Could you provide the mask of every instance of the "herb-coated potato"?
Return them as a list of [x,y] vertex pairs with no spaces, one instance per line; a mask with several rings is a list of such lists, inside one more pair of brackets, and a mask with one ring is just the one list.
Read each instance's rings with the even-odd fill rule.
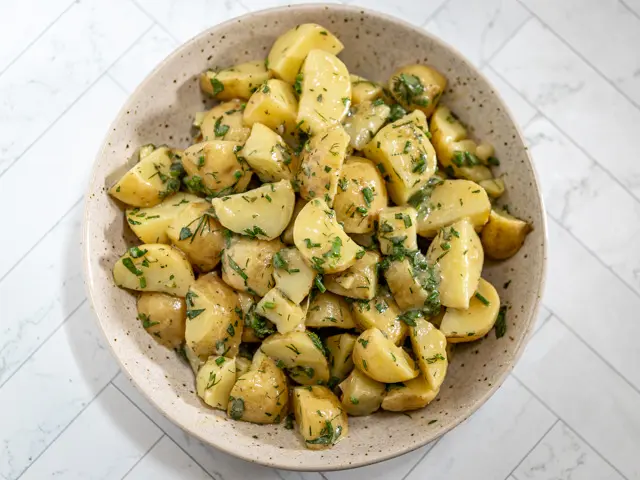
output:
[[349,138],[341,126],[337,126],[331,130],[312,136],[303,149],[297,180],[300,188],[300,196],[306,200],[321,198],[331,207],[337,192],[339,175],[345,159]]
[[244,123],[249,126],[260,123],[273,130],[284,137],[288,142],[295,143],[296,127],[297,123],[298,101],[296,97],[292,86],[284,81],[276,79],[271,79],[254,93],[249,100],[244,111]]
[[309,388],[303,387],[294,387],[293,402],[296,422],[300,433],[308,449],[317,450],[329,448],[348,435],[348,422],[347,415],[338,399],[328,388],[320,386],[314,386]]
[[337,273],[345,270],[356,262],[356,256],[362,249],[346,234],[337,221],[335,212],[329,208],[323,200],[315,199],[305,205],[298,215],[294,227],[294,241],[297,248],[312,266],[321,273]]
[[418,377],[403,383],[405,385],[396,386],[387,392],[383,400],[381,405],[384,410],[397,412],[420,409],[428,405],[438,394],[438,390],[432,388],[423,376]]
[[440,301],[443,306],[464,309],[469,308],[469,300],[476,290],[484,262],[484,252],[478,236],[469,220],[465,218],[453,224],[449,227],[442,228],[429,247],[427,257],[430,265],[438,264],[440,275]]
[[307,203],[308,202],[300,197],[296,197],[296,201],[290,222],[285,230],[281,235],[281,239],[285,244],[290,245],[294,245],[293,232],[295,222],[300,212]]
[[350,75],[352,95],[352,104],[357,105],[366,101],[373,101],[381,97],[383,91],[382,86],[357,75],[352,74]]
[[256,313],[266,318],[275,324],[279,333],[287,333],[296,330],[304,331],[305,321],[305,312],[300,306],[289,299],[276,287],[267,292],[257,305],[256,309]]
[[438,299],[438,289],[439,277],[437,271],[425,261],[424,256],[418,252],[413,258],[405,257],[401,260],[392,260],[384,273],[385,278],[394,298],[401,310],[415,309],[432,311],[440,306]]
[[113,276],[115,284],[119,287],[138,291],[157,292],[162,292],[182,297],[186,295],[190,284],[195,280],[191,265],[183,253],[179,250],[163,244],[144,244],[137,247],[131,247],[115,264],[113,268]]
[[281,291],[292,301],[297,304],[300,304],[304,298],[308,296],[314,282],[317,273],[305,262],[301,253],[294,247],[281,249],[273,258],[274,271],[273,276],[277,287]]
[[339,386],[342,393],[341,398],[341,402],[344,409],[349,415],[356,416],[370,415],[379,409],[385,394],[385,384],[372,379],[355,367],[346,379]]
[[344,126],[345,130],[350,137],[350,146],[356,150],[362,150],[367,143],[371,140],[387,121],[390,113],[390,109],[381,99],[373,102],[369,101],[365,101],[355,106],[351,107],[344,121]]
[[185,182],[192,192],[210,196],[218,196],[245,191],[251,178],[252,172],[246,163],[241,161],[237,154],[241,145],[237,142],[223,141],[208,141],[192,145],[184,151],[183,166],[188,175]]
[[396,247],[401,246],[407,250],[413,251],[418,249],[417,238],[417,212],[412,206],[397,206],[395,207],[386,207],[380,213],[378,227],[378,239],[380,246],[380,250],[383,255],[392,255]]
[[285,375],[276,365],[272,359],[264,357],[256,368],[251,367],[249,371],[238,378],[229,395],[229,400],[227,412],[231,419],[263,424],[279,423],[284,414],[288,399],[288,389]]
[[447,344],[447,339],[444,334],[428,321],[418,317],[415,321],[416,325],[409,329],[412,348],[417,358],[419,367],[423,375],[432,389],[438,391],[444,379],[447,371],[448,363],[446,348]]
[[469,342],[481,338],[489,332],[493,326],[497,318],[500,308],[500,300],[497,292],[493,286],[488,282],[481,278],[478,284],[477,291],[470,301],[468,309],[463,309],[447,308],[441,323],[440,329],[447,338],[447,341],[453,343]]
[[237,355],[242,333],[243,326],[240,305],[236,293],[224,283],[216,273],[210,273],[205,275],[201,275],[190,287],[186,297],[187,317],[185,336],[186,342],[196,355],[204,360],[211,355],[227,356],[231,358]]
[[365,156],[377,164],[387,182],[387,186],[391,199],[398,205],[404,205],[413,194],[419,191],[423,184],[434,174],[436,167],[436,154],[427,135],[428,131],[425,114],[418,110],[382,128],[363,150]]
[[292,215],[295,202],[295,194],[289,180],[282,180],[276,183],[265,184],[255,189],[238,194],[213,199],[212,204],[219,221],[223,226],[234,232],[263,240],[272,240],[280,235],[287,226]]
[[255,310],[255,307],[258,301],[251,294],[241,291],[237,291],[238,299],[242,313],[244,327],[242,332],[241,343],[258,343],[262,341],[256,334],[253,328],[249,324],[249,318]]
[[430,197],[424,199],[418,207],[418,234],[428,238],[434,237],[441,228],[448,226],[464,218],[468,218],[476,230],[481,229],[487,222],[491,208],[491,204],[485,190],[474,182],[466,180],[445,180],[434,187]]
[[494,198],[498,198],[504,194],[505,190],[505,184],[503,178],[491,178],[493,179],[481,180],[479,184],[486,192],[489,197]]
[[222,356],[211,356],[199,370],[196,376],[196,390],[198,395],[205,403],[211,407],[226,410],[229,399],[229,395],[236,381],[236,359]]
[[335,384],[344,380],[354,368],[352,354],[357,338],[357,336],[347,333],[331,336],[326,339],[326,348],[328,353],[328,357],[330,369],[331,381],[330,383]]
[[364,253],[354,264],[346,270],[336,274],[326,275],[323,280],[326,288],[331,292],[347,297],[364,300],[369,300],[374,298],[377,292],[378,282],[378,263],[381,257],[376,251],[363,251]]
[[166,231],[173,220],[189,203],[205,203],[204,200],[194,195],[186,193],[177,193],[177,194],[167,198],[157,205],[153,207],[143,208],[128,208],[125,213],[126,218],[129,225],[132,230],[143,243],[161,243],[168,244],[170,241]]
[[196,375],[201,367],[206,362],[199,357],[198,357],[186,342],[183,346],[184,355],[193,371]]
[[255,89],[269,79],[270,75],[269,71],[266,69],[265,62],[260,60],[242,63],[226,69],[216,72],[209,70],[201,74],[200,81],[201,89],[205,92],[220,100],[230,100],[236,98],[240,98],[247,100]]
[[195,202],[184,207],[176,216],[167,229],[167,235],[172,243],[187,255],[190,262],[202,272],[206,272],[215,268],[220,262],[221,253],[225,246],[224,230],[216,219],[212,208],[209,203]]
[[314,385],[320,383],[326,384],[329,380],[329,368],[323,344],[317,335],[311,332],[294,331],[284,334],[275,334],[264,340],[261,346],[262,351],[278,363],[282,362],[283,367],[287,369],[293,380],[302,385]]
[[318,49],[310,51],[305,60],[300,72],[296,78],[296,82],[301,81],[301,89],[297,121],[305,132],[312,134],[318,134],[328,129],[339,125],[348,112],[351,100],[351,84],[348,71],[344,63],[331,53]]
[[239,356],[235,358],[236,368],[236,378],[238,378],[246,373],[251,369],[252,361],[244,357]]
[[365,331],[359,336],[353,352],[354,365],[371,378],[377,381],[385,383],[394,383],[409,380],[419,375],[419,371],[415,367],[415,362],[402,348],[395,345],[392,341],[385,337],[381,331],[376,328],[372,328]]
[[126,173],[121,178],[109,191],[110,195],[128,205],[135,207],[152,207],[159,204],[167,197],[179,190],[179,181],[171,177],[170,170],[172,161],[170,148],[160,147],[147,155],[140,158],[139,162]]
[[293,180],[298,169],[299,165],[299,160],[288,145],[284,141],[281,136],[263,124],[259,123],[254,123],[250,135],[243,148],[243,154],[247,162],[256,173],[262,182],[275,182],[281,180]]
[[357,301],[353,303],[352,309],[353,317],[357,327],[361,330],[366,330],[372,328],[378,328],[383,334],[383,335],[396,345],[400,345],[404,340],[407,333],[407,325],[398,319],[402,312],[390,294],[384,291],[380,291],[374,299],[367,301]]
[[358,244],[366,249],[371,250],[376,249],[377,245],[376,232],[373,232],[364,234],[359,234],[353,233],[348,235]]
[[432,67],[417,64],[404,66],[398,69],[391,77],[389,83],[389,89],[397,102],[401,104],[405,109],[410,110],[419,109],[427,116],[431,115],[446,88],[447,82],[445,77]]
[[244,291],[263,297],[275,284],[272,277],[273,271],[272,257],[285,246],[278,240],[267,241],[255,239],[245,236],[233,238],[223,254],[222,263],[222,279],[230,286],[237,290]]
[[329,291],[314,295],[310,303],[305,322],[305,326],[313,328],[330,327],[349,329],[355,328],[355,326],[349,306],[345,299]]
[[144,292],[139,297],[137,303],[138,317],[141,321],[143,326],[147,332],[155,337],[159,343],[171,349],[178,348],[184,341],[184,335],[186,315],[186,308],[184,299],[163,293],[149,292]]
[[219,104],[204,114],[200,126],[201,140],[206,141],[222,140],[245,143],[250,133],[250,129],[243,123],[243,112],[244,106],[238,99]]
[[339,174],[337,193],[334,200],[333,207],[336,212],[338,220],[343,223],[345,232],[350,233],[363,233],[372,232],[380,211],[388,205],[388,197],[385,183],[378,169],[367,159],[350,155],[345,162]]
[[515,217],[500,209],[491,210],[488,222],[483,230],[481,235],[483,248],[488,257],[498,260],[510,258],[518,252],[522,246],[528,233],[532,231],[532,227],[526,222]]

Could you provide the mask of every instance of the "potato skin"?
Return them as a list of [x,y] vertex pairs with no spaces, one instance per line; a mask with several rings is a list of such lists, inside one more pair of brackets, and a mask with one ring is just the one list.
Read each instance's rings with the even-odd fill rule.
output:
[[384,383],[393,383],[407,381],[419,375],[419,371],[415,368],[413,359],[401,348],[396,346],[389,340],[376,328],[371,328],[361,334],[356,343],[353,353],[353,358],[355,366],[372,379]]
[[378,295],[374,299],[367,301],[357,301],[353,303],[352,308],[353,317],[357,327],[362,331],[372,328],[377,328],[390,340],[395,344],[399,345],[403,342],[407,332],[407,325],[398,319],[399,315],[403,313],[387,290],[378,292]]
[[386,122],[390,113],[390,107],[381,101],[377,102],[364,101],[358,105],[351,107],[347,116],[344,121],[344,126],[345,130],[350,137],[350,146],[356,150],[362,150],[365,145],[370,141]]
[[329,291],[316,294],[310,303],[306,316],[305,325],[312,328],[331,327],[349,329],[355,328],[355,326],[349,306],[345,299]]
[[137,303],[138,317],[141,321],[143,326],[148,333],[154,336],[159,343],[171,349],[178,348],[184,341],[184,335],[186,315],[186,307],[184,299],[163,293],[145,293],[140,294]]
[[[209,70],[201,74],[200,81],[201,89],[206,93],[220,100],[229,100],[239,98],[246,100],[250,97],[253,90],[269,79],[270,75],[269,71],[265,68],[265,62],[261,60],[241,63],[217,72]],[[219,91],[221,83],[223,89],[214,95],[214,84],[216,79],[219,83],[216,84]]]
[[372,379],[355,367],[343,382],[339,386],[342,393],[341,398],[341,402],[343,407],[348,414],[354,416],[370,415],[379,409],[383,400],[385,393],[385,384]]
[[422,375],[408,381],[404,382],[404,386],[390,390],[383,400],[381,405],[384,410],[397,412],[420,409],[428,405],[437,395],[439,390],[432,388]]
[[426,320],[419,318],[415,320],[416,325],[410,328],[410,335],[412,348],[417,358],[420,370],[432,389],[438,390],[445,378],[448,366],[448,361],[446,349],[447,341],[445,335]]
[[515,255],[520,249],[524,243],[527,234],[531,232],[532,228],[528,223],[516,218],[501,210],[492,210],[490,214],[488,223],[485,226],[481,235],[482,245],[487,256],[493,259],[500,260],[505,260]]
[[236,365],[235,358],[217,357],[211,356],[198,371],[196,377],[196,388],[198,396],[210,407],[226,410],[229,399],[229,394],[236,380]]
[[293,394],[293,403],[295,416],[299,431],[303,438],[308,449],[317,450],[329,448],[348,435],[348,421],[346,412],[342,409],[339,400],[328,388],[321,386],[295,387]]
[[327,289],[332,292],[345,297],[367,300],[374,298],[377,292],[378,282],[378,264],[381,258],[378,252],[372,251],[365,251],[363,256],[357,260],[350,268],[340,273],[328,275],[324,276],[324,283]]

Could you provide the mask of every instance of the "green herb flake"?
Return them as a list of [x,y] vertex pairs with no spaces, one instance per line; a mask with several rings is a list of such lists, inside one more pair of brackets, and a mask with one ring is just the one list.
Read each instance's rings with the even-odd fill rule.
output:
[[230,405],[229,414],[233,420],[238,420],[243,417],[244,411],[244,401],[242,398],[238,398],[230,397],[229,399]]
[[476,292],[475,295],[476,298],[482,303],[486,306],[488,306],[490,305],[490,301],[488,299],[478,292]]
[[498,315],[494,326],[495,330],[496,337],[499,338],[503,337],[505,334],[507,329],[506,316],[507,311],[507,307],[508,306],[504,305],[500,307]]
[[212,95],[215,96],[224,91],[224,84],[214,77],[210,79],[210,82],[212,86],[213,92],[212,90]]
[[215,361],[216,365],[220,366],[221,365],[225,362],[225,358],[223,357],[218,357]]

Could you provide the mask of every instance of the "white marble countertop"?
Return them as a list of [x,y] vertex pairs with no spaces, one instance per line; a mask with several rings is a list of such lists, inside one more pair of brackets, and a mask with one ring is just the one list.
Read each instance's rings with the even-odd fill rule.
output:
[[127,97],[149,70],[175,47],[208,26],[246,12],[289,2],[282,0],[0,0],[0,129],[0,208],[2,223],[0,270],[0,479],[41,479],[53,477],[77,479],[323,479],[468,479],[527,480],[640,479],[640,346],[640,209],[640,0],[428,0],[424,1],[344,0],[390,13],[423,27],[449,41],[483,69],[509,103],[525,133],[542,182],[549,219],[549,276],[536,332],[513,374],[493,398],[465,423],[437,441],[403,457],[371,467],[327,474],[282,472],[249,464],[204,446],[161,417],[124,378],[104,344],[86,300],[81,273],[80,232],[82,198],[92,160],[108,126]]

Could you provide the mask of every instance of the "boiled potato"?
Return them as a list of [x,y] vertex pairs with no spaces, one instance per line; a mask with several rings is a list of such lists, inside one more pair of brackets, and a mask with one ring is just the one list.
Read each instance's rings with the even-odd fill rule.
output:
[[357,301],[353,303],[352,309],[353,317],[357,327],[361,330],[366,330],[372,328],[378,328],[383,334],[383,335],[396,345],[400,345],[404,340],[407,333],[407,325],[398,319],[402,312],[391,295],[384,291],[380,291],[374,299],[367,301]]
[[331,292],[347,297],[364,300],[369,300],[374,298],[377,292],[378,280],[378,263],[381,257],[376,251],[364,251],[363,255],[350,267],[346,270],[337,274],[325,275],[323,281],[326,288]]
[[406,250],[413,251],[418,249],[417,238],[417,212],[412,206],[401,206],[399,207],[386,207],[380,213],[378,227],[378,239],[380,246],[380,250],[383,255],[391,255],[400,247]]
[[488,282],[481,278],[476,292],[469,302],[469,307],[466,309],[447,308],[441,323],[440,329],[446,337],[448,342],[454,343],[469,342],[481,338],[489,332],[493,327],[498,315],[500,308],[500,300],[497,292],[493,286]]
[[397,412],[420,409],[428,405],[438,394],[438,390],[432,388],[423,376],[418,377],[408,381],[389,390],[383,400],[381,405],[384,410]]
[[348,423],[347,414],[342,408],[338,399],[328,388],[319,386],[311,387],[295,387],[293,394],[293,403],[296,421],[298,429],[304,440],[307,448],[317,450],[329,448],[348,435]]
[[270,71],[277,77],[289,83],[293,84],[300,69],[305,59],[312,50],[320,49],[335,55],[341,52],[344,46],[333,34],[320,25],[310,23],[299,25],[283,34],[275,41],[267,58],[267,64]]
[[317,135],[332,127],[339,126],[343,119],[348,113],[351,100],[351,84],[348,71],[344,63],[331,53],[318,49],[314,49],[309,52],[296,79],[301,81],[301,89],[297,121],[301,128],[309,134]]
[[265,184],[255,189],[238,194],[215,198],[211,201],[219,221],[223,226],[236,233],[263,240],[272,240],[280,235],[287,226],[292,215],[295,202],[295,194],[290,182],[282,179],[279,183]]
[[434,265],[429,263],[419,251],[412,256],[406,256],[401,260],[391,260],[384,274],[388,285],[399,307],[403,310],[416,309],[433,314],[437,313],[440,308],[439,294],[438,290],[439,278],[438,272]]
[[319,135],[312,136],[303,151],[297,177],[301,197],[306,200],[311,200],[317,198],[323,198],[328,205],[332,206],[337,192],[340,173],[346,154],[349,138],[340,125]]
[[256,298],[252,295],[246,292],[241,291],[237,291],[238,299],[242,313],[242,317],[244,325],[241,340],[242,343],[258,343],[262,341],[260,337],[257,336],[251,325],[257,302]]
[[271,79],[254,93],[249,100],[244,111],[244,123],[249,126],[260,123],[281,135],[290,143],[296,143],[298,102],[292,86],[284,81],[276,79]]
[[415,321],[416,325],[409,329],[412,348],[417,358],[419,367],[423,375],[431,388],[435,391],[439,389],[446,376],[448,362],[446,349],[447,345],[447,339],[444,334],[428,321],[418,317]]
[[299,167],[299,159],[284,141],[281,136],[263,124],[259,123],[254,123],[250,135],[243,148],[243,154],[247,162],[256,173],[262,182],[276,182],[280,180],[294,180]]
[[353,233],[348,235],[358,244],[368,250],[376,250],[378,246],[376,237],[375,232],[364,234],[357,234]]
[[155,336],[160,344],[172,349],[177,348],[184,342],[184,335],[186,315],[186,308],[184,299],[163,293],[151,293],[144,292],[139,297],[137,303],[138,318],[147,332]]
[[352,355],[357,337],[354,335],[345,333],[332,336],[326,339],[326,346],[330,368],[331,384],[336,384],[344,380],[354,368]]
[[263,357],[255,369],[253,362],[249,371],[238,378],[229,395],[229,400],[227,412],[231,419],[263,424],[279,423],[286,413],[288,397],[288,390],[286,378],[283,372],[278,368],[273,360],[267,357]]
[[191,286],[186,296],[187,316],[185,339],[187,344],[197,356],[204,360],[211,355],[227,356],[231,358],[237,355],[242,333],[243,326],[239,301],[236,293],[224,283],[215,272],[200,276]]
[[445,77],[432,67],[424,65],[415,64],[405,66],[398,69],[391,77],[389,83],[389,89],[397,102],[402,105],[405,109],[409,110],[420,109],[427,117],[432,114],[447,85],[447,81]]
[[177,192],[180,186],[180,182],[171,176],[170,168],[172,164],[171,151],[166,147],[161,147],[141,158],[139,162],[126,173],[121,178],[109,191],[110,195],[128,205],[135,207],[152,207],[159,204],[167,197]]
[[345,232],[350,233],[365,233],[374,231],[374,224],[378,220],[379,212],[388,205],[388,197],[385,183],[379,171],[369,160],[360,157],[350,156],[345,162],[339,174],[338,186],[333,205],[337,215],[338,221],[343,223]]
[[484,257],[483,248],[471,222],[465,218],[453,224],[449,227],[442,228],[429,247],[427,257],[430,265],[438,264],[440,275],[440,301],[443,306],[464,309],[469,308],[469,300],[476,291],[483,265]]
[[245,143],[250,133],[250,129],[243,123],[243,112],[244,106],[238,99],[219,104],[204,114],[200,124],[201,140],[206,141],[222,140]]
[[192,267],[183,253],[179,250],[163,244],[144,244],[137,247],[130,248],[115,264],[113,268],[113,276],[115,284],[119,287],[138,291],[161,292],[184,297],[194,279]]
[[300,197],[296,197],[296,201],[290,222],[285,230],[281,235],[281,239],[285,244],[290,245],[294,245],[293,232],[295,222],[300,212],[307,203],[308,202]]
[[353,319],[348,303],[343,298],[328,291],[323,293],[319,293],[314,296],[310,303],[305,322],[305,326],[314,328],[327,327],[332,327],[348,329],[356,328]]
[[522,246],[528,233],[532,231],[531,225],[524,221],[519,219],[500,209],[493,209],[490,214],[488,222],[483,230],[481,235],[482,245],[487,256],[493,259],[500,260],[509,258],[516,254]]
[[362,333],[358,338],[353,353],[353,359],[355,366],[372,379],[385,383],[394,383],[409,380],[419,375],[419,371],[415,367],[415,362],[402,348],[397,346],[390,340],[377,328],[370,328]]
[[294,227],[294,239],[295,245],[309,263],[320,273],[337,273],[345,270],[355,263],[357,259],[356,255],[362,250],[343,230],[337,221],[335,212],[329,208],[323,200],[315,199],[305,205],[298,215]]
[[248,292],[254,295],[263,296],[275,285],[272,277],[273,271],[273,256],[285,246],[279,240],[265,241],[244,236],[233,238],[224,252],[222,260],[222,278],[227,284],[237,290]]
[[144,243],[159,243],[168,244],[170,241],[167,235],[167,229],[174,219],[185,207],[191,203],[204,203],[204,200],[194,195],[186,193],[179,193],[166,199],[156,206],[147,208],[128,208],[124,214],[130,227],[139,239]]
[[296,330],[304,331],[305,322],[305,312],[301,307],[289,299],[276,287],[267,292],[257,305],[256,312],[260,315],[266,318],[275,324],[279,333],[287,333]]
[[494,198],[498,198],[504,194],[505,190],[505,184],[503,178],[491,178],[493,179],[481,180],[479,184],[486,192],[489,197]]
[[351,107],[344,121],[344,126],[345,130],[350,137],[350,146],[356,150],[362,150],[366,144],[370,141],[386,122],[390,113],[390,109],[381,99],[373,102],[369,101],[365,101],[356,106]]
[[427,135],[428,131],[425,114],[418,110],[382,128],[371,141],[365,146],[363,151],[366,157],[372,160],[378,167],[387,183],[387,187],[391,198],[397,205],[404,205],[414,193],[418,192],[422,186],[434,173],[436,169],[436,154]]
[[196,390],[199,397],[208,405],[214,408],[226,410],[229,400],[229,395],[236,381],[236,359],[222,356],[211,356],[199,370],[196,376]]
[[193,145],[186,149],[184,153],[183,166],[189,177],[185,178],[185,183],[191,192],[213,197],[227,195],[233,193],[245,191],[251,178],[252,172],[244,161],[236,155],[240,150],[240,144],[235,142],[217,140],[204,142]]
[[440,229],[450,225],[464,218],[468,218],[476,230],[480,230],[487,222],[491,208],[491,204],[485,190],[474,182],[466,180],[445,180],[434,187],[430,197],[425,197],[418,207],[418,234],[428,238],[434,237]]
[[213,269],[219,264],[222,251],[225,246],[224,230],[215,217],[212,207],[206,203],[197,202],[187,205],[174,219],[167,229],[167,236],[173,244],[186,254],[189,261],[203,273]]
[[343,382],[339,386],[342,393],[341,398],[341,402],[344,409],[349,415],[356,416],[370,415],[379,409],[385,394],[385,384],[375,381],[355,367]]
[[[239,356],[235,358],[236,368],[236,378],[238,378],[246,373],[250,370],[252,364],[251,360],[244,357]],[[244,334],[244,329],[243,332]]]
[[235,98],[248,99],[253,91],[269,79],[270,74],[265,65],[265,61],[250,61],[216,72],[208,70],[200,75],[200,85],[202,90],[220,100],[230,100]]
[[264,340],[261,346],[263,352],[287,369],[293,380],[302,385],[326,384],[330,377],[329,368],[323,344],[317,335],[311,332],[294,331],[284,334],[277,333]]
[[352,96],[352,104],[357,105],[366,101],[372,101],[372,102],[382,96],[383,91],[382,86],[357,75],[351,74],[350,76]]
[[289,247],[281,250],[273,256],[273,261],[274,271],[273,276],[277,287],[281,291],[292,301],[297,304],[301,303],[303,299],[309,295],[317,273],[305,262],[301,253],[294,247]]
[[196,355],[194,351],[190,348],[188,344],[185,343],[183,346],[184,355],[193,371],[196,375],[201,367],[206,362]]

